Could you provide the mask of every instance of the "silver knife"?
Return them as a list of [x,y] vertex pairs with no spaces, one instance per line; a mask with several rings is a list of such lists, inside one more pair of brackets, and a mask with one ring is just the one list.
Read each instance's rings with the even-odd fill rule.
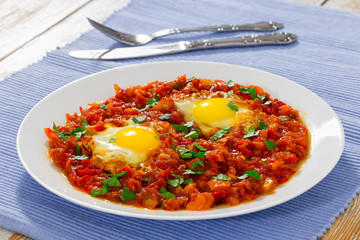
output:
[[297,38],[295,34],[279,32],[279,33],[268,34],[255,36],[253,35],[244,37],[218,40],[188,41],[182,41],[175,43],[148,46],[130,47],[110,49],[94,50],[83,50],[70,52],[69,55],[76,58],[103,60],[110,60],[123,59],[147,57],[153,56],[170,54],[188,51],[212,48],[227,47],[238,47],[262,45],[280,45],[289,44],[295,42]]

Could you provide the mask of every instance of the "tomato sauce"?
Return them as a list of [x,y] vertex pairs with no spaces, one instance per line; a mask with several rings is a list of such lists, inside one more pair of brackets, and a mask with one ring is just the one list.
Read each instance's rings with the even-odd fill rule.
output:
[[[299,112],[280,100],[274,99],[259,86],[244,86],[237,84],[229,84],[220,80],[210,80],[180,76],[175,80],[167,82],[152,82],[144,86],[136,86],[124,89],[114,85],[116,94],[102,103],[91,103],[87,109],[80,108],[80,114],[66,114],[66,125],[52,128],[46,128],[45,132],[49,139],[49,154],[55,164],[61,169],[72,185],[95,197],[143,208],[154,209],[160,208],[173,211],[183,209],[195,211],[208,209],[221,205],[233,206],[256,199],[260,195],[272,192],[278,186],[288,181],[296,171],[299,162],[307,158],[310,146],[308,130],[299,117]],[[196,138],[185,138],[186,133],[180,132],[170,124],[185,125],[183,114],[176,109],[173,99],[189,96],[195,93],[229,93],[229,91],[246,101],[249,107],[256,111],[267,128],[254,127],[258,134],[244,139],[245,134],[234,127],[213,142],[209,136],[201,134]],[[117,178],[120,184],[110,185],[105,180],[112,177],[108,171],[92,162],[92,150],[89,144],[94,134],[105,130],[107,124],[122,126],[122,121],[145,115],[149,122],[156,121],[161,143],[161,147],[147,164],[146,168],[125,166],[115,173],[127,173],[123,176]],[[189,152],[202,152],[193,144],[197,141],[206,151],[203,156],[184,158],[179,149],[185,149]],[[60,135],[80,128],[85,131],[80,137],[75,134]],[[142,111],[149,104],[147,100],[156,98],[158,100],[155,105]],[[256,98],[242,89],[253,88],[256,92]],[[104,189],[104,194],[93,194],[95,190]],[[169,119],[160,119],[164,114],[168,114]],[[85,156],[83,160],[76,157]]]

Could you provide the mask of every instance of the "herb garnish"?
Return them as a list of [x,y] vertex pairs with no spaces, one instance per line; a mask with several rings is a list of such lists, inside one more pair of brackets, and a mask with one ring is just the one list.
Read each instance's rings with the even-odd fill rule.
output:
[[249,127],[249,128],[246,135],[243,136],[244,139],[256,136],[259,134],[259,130],[257,131],[256,132],[254,127]]
[[164,114],[158,118],[162,119],[160,120],[167,120],[171,118],[171,114]]
[[215,140],[220,138],[222,137],[230,131],[232,127],[230,126],[226,128],[224,128],[218,131],[212,136],[211,141],[215,141]]
[[123,191],[120,197],[124,202],[125,202],[137,199],[137,195],[131,191],[131,190],[127,188],[123,188]]
[[185,169],[183,174],[191,174],[202,175],[204,172],[198,169],[195,169],[198,171],[196,171],[189,169]]
[[224,174],[218,174],[217,176],[213,176],[212,179],[218,180],[229,181],[231,180],[231,178]]
[[87,122],[83,119],[81,119],[81,121],[84,127],[88,127],[89,126]]
[[227,95],[230,96],[235,92],[232,90],[231,90],[227,92]]
[[113,143],[118,139],[115,137],[113,137],[109,139],[108,143]]
[[53,121],[53,129],[55,132],[59,137],[60,138],[64,141],[67,139],[65,135],[64,134],[59,132],[55,123]]
[[285,118],[281,118],[280,121],[287,121],[289,119]]
[[198,138],[200,136],[199,132],[195,131],[191,131],[190,133],[184,136],[185,139],[190,138]]
[[189,130],[187,126],[183,125],[171,124],[177,131],[182,132],[189,133]]
[[132,120],[134,123],[139,124],[144,123],[142,122],[146,121],[146,116],[139,116],[134,118],[133,116]]
[[229,101],[227,105],[230,109],[237,112],[238,111],[238,107],[236,105],[233,101]]
[[229,80],[227,83],[227,86],[232,87],[236,84],[235,83],[233,80]]
[[81,148],[78,144],[76,140],[75,142],[76,148],[76,154],[77,156],[81,154]]
[[264,105],[268,105],[272,103],[272,102],[273,101],[269,100],[265,102]]
[[162,187],[160,190],[161,194],[160,192],[160,195],[166,198],[170,198],[169,199],[176,197],[174,196],[176,195],[166,190],[166,188]]
[[257,99],[258,97],[257,93],[255,89],[255,87],[250,87],[252,88],[241,88],[239,92],[241,92],[245,94],[250,94],[253,100]]
[[269,150],[270,151],[274,148],[276,147],[276,143],[273,142],[269,140],[266,140],[264,143]]
[[193,163],[189,166],[194,169],[196,169],[196,166],[199,165],[203,167],[204,167],[204,162],[202,159],[201,162],[198,158],[195,162],[194,160],[194,163]]
[[100,105],[100,109],[101,108],[105,110],[109,109],[108,108],[104,103],[101,103]]
[[201,145],[199,144],[201,143],[195,142],[192,144],[199,149],[201,151],[207,152],[206,151],[208,150],[205,148]]
[[124,171],[124,172],[117,174],[109,174],[107,175],[111,177],[110,178],[103,180],[103,186],[101,189],[91,190],[90,193],[93,197],[100,195],[106,194],[110,189],[110,187],[121,187],[121,183],[118,180],[118,178],[120,178],[126,175],[128,171]]
[[77,160],[84,160],[89,159],[89,157],[85,155],[80,155],[82,156],[75,156],[74,159]]
[[242,180],[247,178],[250,177],[257,180],[261,180],[261,176],[257,171],[253,170],[251,171],[247,171],[241,176],[237,178]]
[[152,99],[147,99],[146,101],[147,105],[142,109],[139,109],[140,112],[145,111],[145,110],[153,107],[157,104],[159,103],[159,98],[157,94],[158,93],[155,93],[155,97]]
[[269,128],[268,127],[264,122],[260,120],[258,125],[260,129],[261,129],[265,130]]
[[175,187],[179,186],[180,185],[185,184],[183,185],[193,184],[193,180],[191,178],[186,180],[183,180],[185,179],[177,175],[173,174],[170,174],[175,177],[177,178],[172,180],[171,179],[167,179],[167,183],[172,186]]

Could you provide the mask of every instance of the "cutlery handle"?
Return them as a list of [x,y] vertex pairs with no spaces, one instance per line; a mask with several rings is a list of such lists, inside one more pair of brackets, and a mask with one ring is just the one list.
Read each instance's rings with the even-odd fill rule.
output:
[[152,38],[153,36],[155,38],[167,35],[187,32],[202,31],[217,31],[221,32],[236,31],[241,31],[245,30],[254,31],[273,31],[279,29],[283,27],[283,24],[270,21],[266,22],[260,22],[252,24],[236,25],[228,25],[210,26],[206,27],[186,28],[179,28],[167,29],[161,30],[152,34]]
[[264,45],[285,44],[289,44],[293,42],[297,39],[296,35],[288,33],[281,32],[279,33],[260,35],[255,36],[253,35],[240,38],[235,38],[219,40],[214,40],[196,41],[190,42],[187,47],[189,51],[190,50],[201,48],[222,47],[241,46]]

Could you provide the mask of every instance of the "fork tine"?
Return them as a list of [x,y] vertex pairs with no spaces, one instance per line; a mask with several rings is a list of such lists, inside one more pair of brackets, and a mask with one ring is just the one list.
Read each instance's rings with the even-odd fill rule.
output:
[[87,18],[91,25],[96,29],[103,33],[109,37],[113,38],[114,40],[122,42],[128,45],[130,44],[129,42],[124,39],[124,37],[133,37],[129,35],[128,34],[119,32],[114,30],[99,23],[89,18]]

